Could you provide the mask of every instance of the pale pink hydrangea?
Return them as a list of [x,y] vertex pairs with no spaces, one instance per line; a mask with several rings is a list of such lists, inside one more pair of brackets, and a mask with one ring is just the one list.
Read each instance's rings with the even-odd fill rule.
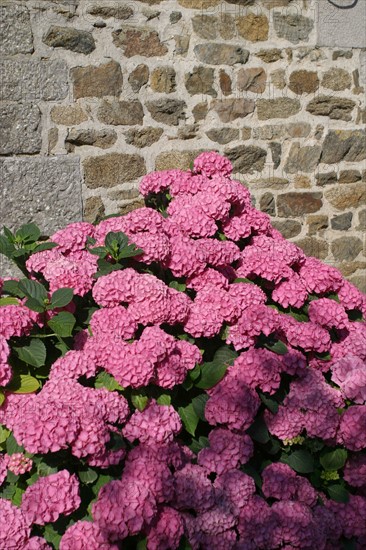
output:
[[309,293],[324,294],[324,293],[337,292],[341,287],[343,283],[343,278],[341,274],[337,269],[330,266],[313,257],[306,257],[299,271],[300,277],[306,288]]
[[263,479],[262,492],[266,498],[274,498],[278,500],[295,500],[312,507],[316,503],[317,497],[317,493],[306,478],[297,475],[291,467],[286,464],[280,463],[273,463],[265,467],[262,473],[262,481]]
[[78,521],[66,530],[60,541],[60,550],[118,550],[118,546],[110,543],[106,534],[95,522],[86,521]]
[[278,283],[275,288],[272,292],[272,299],[283,307],[288,308],[289,306],[297,308],[301,308],[304,304],[308,297],[308,293],[305,287],[297,273],[293,272],[289,278]]
[[227,429],[222,428],[218,428],[211,431],[209,435],[209,440],[210,446],[201,450],[198,454],[198,465],[205,467],[208,471],[222,474],[234,469],[247,462],[251,457],[253,453],[253,443],[250,437],[246,434],[242,435],[236,434]]
[[29,523],[34,523],[40,525],[56,521],[60,515],[69,515],[80,507],[81,500],[79,494],[79,483],[76,475],[72,475],[66,470],[62,470],[54,474],[40,478],[32,485],[27,488],[22,498],[21,510]]
[[99,492],[98,498],[92,507],[92,514],[95,522],[99,527],[108,537],[113,542],[117,542],[129,535],[134,535],[140,532],[143,527],[150,524],[156,514],[156,501],[148,488],[143,481],[140,481],[136,478],[129,478],[126,480],[114,480],[103,486]]
[[286,317],[282,314],[281,319],[281,324],[289,344],[294,347],[299,348],[307,352],[313,351],[319,353],[326,352],[330,350],[332,344],[329,332],[319,325],[313,322],[301,322],[297,321],[291,317]]
[[338,435],[338,441],[351,451],[359,451],[366,448],[366,405],[354,405],[356,406],[351,406],[342,414]]
[[22,453],[16,453],[8,455],[7,464],[7,469],[16,475],[21,475],[31,470],[33,466],[33,462],[31,458],[27,457]]
[[93,336],[97,338],[109,337],[113,340],[119,341],[133,338],[137,329],[137,324],[128,311],[122,306],[116,306],[109,308],[103,308],[95,311],[90,320],[90,326]]
[[52,263],[63,258],[63,256],[60,250],[60,247],[54,247],[56,248],[35,253],[30,256],[26,262],[26,267],[29,273],[43,272],[48,263]]
[[0,386],[6,386],[10,381],[12,377],[12,369],[8,362],[8,358],[10,354],[10,349],[6,339],[4,336],[0,335]]
[[205,415],[207,422],[211,425],[226,425],[229,429],[242,430],[247,430],[254,420],[255,416],[260,405],[260,401],[258,396],[254,390],[247,385],[231,377],[226,377],[215,386],[211,392],[205,408]]
[[356,404],[362,404],[366,403],[366,364],[360,357],[350,355],[332,362],[331,371],[332,369],[332,379],[341,389],[346,398],[353,400]]
[[173,508],[165,506],[159,510],[156,518],[149,528],[147,538],[147,550],[174,550],[178,548],[181,538],[184,533],[184,523],[181,514]]
[[349,324],[349,319],[343,306],[335,301],[327,298],[320,298],[320,299],[311,301],[308,311],[310,321],[318,324],[328,329],[334,328],[341,329],[347,328]]
[[233,469],[225,472],[222,474],[217,476],[214,483],[216,499],[217,502],[223,502],[232,512],[235,516],[239,515],[242,508],[247,505],[248,501],[256,491],[255,483],[252,477],[237,469]]
[[58,249],[63,253],[73,251],[81,250],[85,249],[88,236],[93,238],[95,229],[91,223],[85,222],[77,222],[69,224],[63,229],[56,232],[50,237],[50,241],[59,244]]
[[366,456],[361,454],[357,454],[352,456],[348,459],[344,468],[344,478],[351,486],[356,487],[366,487]]
[[[7,340],[14,336],[18,337],[29,334],[34,324],[30,311],[27,307],[20,305],[6,305],[1,307],[0,308],[0,335]],[[5,356],[7,347],[2,344],[2,360]]]
[[182,426],[180,418],[178,414],[172,406],[165,406],[159,405],[152,399],[148,406],[141,412],[136,410],[123,429],[123,434],[125,438],[132,442],[137,439],[142,443],[146,442],[152,445],[158,443],[162,443],[172,441],[175,435],[181,430]]
[[1,527],[0,532],[0,548],[6,550],[12,548],[16,549],[23,548],[27,542],[30,535],[30,524],[23,512],[19,507],[13,505],[10,501],[0,497],[0,523]]
[[208,476],[209,472],[204,468],[198,465],[188,464],[174,474],[174,481],[175,491],[174,506],[180,510],[188,510],[193,509],[200,512],[209,509],[214,505],[215,499],[214,488]]
[[208,177],[211,177],[217,175],[230,176],[232,172],[232,165],[230,161],[225,157],[221,156],[215,152],[204,152],[199,155],[194,161],[194,171],[198,174],[202,174]]
[[241,353],[229,370],[228,375],[245,384],[254,389],[258,387],[263,391],[272,394],[279,388],[281,380],[280,376],[282,369],[282,363],[278,355],[266,349],[251,349]]

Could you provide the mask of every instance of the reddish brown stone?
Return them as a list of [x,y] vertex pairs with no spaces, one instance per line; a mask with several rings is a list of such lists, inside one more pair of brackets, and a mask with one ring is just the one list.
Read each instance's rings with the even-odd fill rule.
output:
[[285,193],[278,196],[277,201],[278,215],[281,217],[296,217],[301,216],[304,214],[317,212],[322,206],[322,194],[318,192],[288,192],[290,193]]

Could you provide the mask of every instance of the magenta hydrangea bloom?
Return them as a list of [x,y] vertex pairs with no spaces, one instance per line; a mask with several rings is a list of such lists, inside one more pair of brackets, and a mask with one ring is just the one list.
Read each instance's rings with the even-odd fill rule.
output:
[[[19,337],[23,335],[27,335],[33,327],[34,323],[32,319],[31,312],[27,307],[20,305],[7,305],[0,307],[0,335],[7,340],[14,336]],[[5,358],[6,348],[2,343],[2,358]]]
[[181,430],[182,424],[179,416],[172,406],[165,406],[159,405],[152,399],[148,406],[141,412],[136,410],[123,429],[123,435],[131,442],[137,439],[142,443],[149,443],[153,445],[157,443],[162,443],[172,441],[175,435]]
[[366,487],[366,456],[361,454],[357,454],[352,456],[348,459],[344,468],[344,478],[351,486],[356,487]]
[[5,337],[0,335],[0,386],[6,386],[10,381],[13,375],[11,366],[8,363],[8,358],[10,354],[10,350],[9,346]]
[[299,502],[282,500],[273,504],[272,509],[278,519],[278,524],[274,531],[274,537],[275,547],[281,545],[288,544],[296,548],[301,548],[311,550],[314,548],[324,548],[325,540],[325,533],[320,530],[310,508],[304,504]]
[[332,501],[327,501],[327,507],[334,512],[337,522],[342,528],[344,536],[348,538],[357,537],[366,537],[366,524],[365,520],[366,514],[366,497],[358,495],[353,495],[351,494],[347,503],[343,503]]
[[306,257],[304,260],[299,272],[300,277],[304,284],[308,292],[320,294],[332,292],[338,292],[344,282],[341,274],[337,269],[330,266],[313,257]]
[[211,431],[209,435],[209,440],[210,446],[201,450],[198,454],[197,461],[199,465],[205,467],[208,471],[222,474],[239,467],[239,465],[245,464],[251,457],[253,453],[253,443],[250,437],[246,434],[242,435],[236,434],[224,428],[218,428]]
[[312,301],[309,306],[308,314],[311,321],[329,329],[333,328],[342,329],[347,328],[349,324],[349,320],[344,307],[335,301],[327,298],[320,298],[320,299]]
[[282,281],[276,285],[272,293],[272,299],[283,307],[285,308],[292,307],[299,308],[303,306],[308,297],[308,293],[303,283],[297,273],[293,272],[287,279]]
[[69,515],[76,510],[80,506],[81,500],[79,494],[79,483],[76,476],[71,474],[66,470],[62,470],[54,474],[44,477],[39,478],[34,484],[27,488],[22,498],[21,509],[29,524],[34,523],[40,525],[56,521],[60,515]]
[[332,372],[332,379],[341,389],[345,397],[352,400],[357,404],[362,404],[366,403],[366,363],[360,358],[355,356],[350,355],[332,362],[331,368]]
[[60,550],[118,550],[119,546],[109,542],[106,532],[101,529],[96,523],[88,521],[78,521],[67,529],[60,542]]
[[59,244],[58,248],[63,254],[71,251],[77,251],[85,249],[88,236],[89,237],[94,237],[95,228],[91,223],[85,222],[76,222],[68,225],[63,229],[56,232],[50,237],[50,241]]
[[275,543],[274,532],[278,522],[277,516],[265,500],[257,495],[254,495],[248,500],[247,505],[241,508],[238,523],[238,530],[240,537],[240,548],[245,548],[245,544],[254,544],[253,549],[261,548],[276,548]]
[[181,538],[184,533],[184,522],[181,514],[173,508],[164,505],[159,511],[156,519],[153,524],[149,527],[147,538],[147,550],[174,550],[178,548]]
[[9,501],[3,498],[0,498],[0,523],[1,527],[0,532],[0,548],[5,549],[13,548],[15,549],[24,547],[28,540],[31,531],[29,522],[21,509],[15,506]]
[[7,474],[8,459],[8,455],[6,454],[0,454],[0,486],[2,485],[6,478]]
[[262,487],[263,494],[268,498],[274,498],[278,500],[293,500],[301,502],[309,506],[313,506],[316,502],[317,498],[317,493],[306,478],[298,476],[292,468],[286,464],[280,463],[272,463],[263,470],[262,475],[263,484]]
[[193,509],[201,512],[209,509],[214,505],[215,499],[214,487],[208,476],[209,472],[205,468],[198,465],[188,464],[175,473],[174,478],[175,495],[174,502],[174,507],[180,510],[188,510]]
[[283,366],[281,361],[278,355],[266,349],[251,349],[240,354],[229,371],[228,375],[246,384],[250,387],[254,389],[258,387],[263,391],[273,394],[280,387],[280,376]]
[[348,408],[342,415],[338,435],[338,441],[348,449],[354,451],[359,451],[366,448],[366,405],[356,405]]
[[239,516],[241,510],[248,502],[256,490],[255,484],[253,478],[238,469],[233,469],[218,475],[214,483],[216,499],[219,502],[224,502],[225,504],[235,516]]
[[232,166],[230,162],[227,158],[223,157],[218,154],[214,152],[204,152],[197,157],[194,161],[194,169],[196,173],[206,175],[204,176],[211,177],[217,175],[226,176],[230,176],[232,172]]

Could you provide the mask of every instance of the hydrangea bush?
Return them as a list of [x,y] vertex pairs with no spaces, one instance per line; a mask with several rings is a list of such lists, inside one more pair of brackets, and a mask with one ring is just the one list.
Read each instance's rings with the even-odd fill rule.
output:
[[306,255],[271,226],[269,217],[253,208],[247,188],[231,178],[231,162],[215,153],[202,153],[189,171],[172,170],[148,174],[139,185],[147,205],[126,215],[107,218],[96,225],[83,222],[70,224],[47,239],[33,223],[23,226],[14,234],[6,228],[0,239],[0,252],[13,259],[25,277],[1,280],[0,315],[0,549],[41,550],[53,548],[63,550],[173,549],[242,550],[293,548],[328,550],[366,548],[366,296],[343,278],[338,270]]

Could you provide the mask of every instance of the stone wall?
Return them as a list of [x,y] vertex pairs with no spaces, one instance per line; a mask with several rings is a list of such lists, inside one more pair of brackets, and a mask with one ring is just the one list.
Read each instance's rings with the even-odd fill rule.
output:
[[[326,0],[13,0],[0,0],[1,28],[1,123],[3,131],[0,143],[2,186],[2,222],[14,227],[33,218],[46,233],[81,218],[92,221],[115,212],[125,212],[142,203],[137,188],[142,175],[155,169],[186,168],[201,150],[216,150],[232,159],[236,177],[249,186],[259,208],[270,214],[279,230],[309,253],[339,267],[344,274],[366,291],[366,165],[365,122],[366,46],[364,33],[359,31],[359,22],[366,17],[364,0],[349,10],[336,9]],[[347,36],[344,25],[353,23],[355,31]],[[337,0],[345,7],[351,0]]]

